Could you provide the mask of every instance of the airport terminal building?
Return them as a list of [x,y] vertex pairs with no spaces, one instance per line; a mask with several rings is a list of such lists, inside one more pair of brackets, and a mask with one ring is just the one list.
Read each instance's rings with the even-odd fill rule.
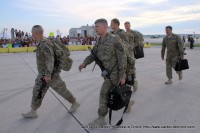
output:
[[[69,31],[69,36],[72,37],[78,37],[78,35],[80,35],[84,37],[89,36],[93,36],[93,38],[96,34],[94,30],[94,25],[90,26],[87,24],[86,26],[82,26],[79,28],[71,28]],[[109,26],[108,31],[108,32],[112,31],[112,30]]]

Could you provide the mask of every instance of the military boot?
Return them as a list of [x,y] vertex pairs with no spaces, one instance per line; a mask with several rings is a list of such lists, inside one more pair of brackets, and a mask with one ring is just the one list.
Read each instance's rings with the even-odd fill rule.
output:
[[88,123],[89,128],[96,128],[101,127],[107,124],[105,120],[105,117],[101,116],[99,116],[99,117],[89,124]]
[[166,82],[164,83],[166,84],[172,84],[172,80],[170,79]]
[[135,101],[134,100],[130,100],[128,107],[126,111],[126,113],[132,112],[131,111],[133,104],[134,106]]
[[32,108],[32,110],[26,113],[22,113],[22,117],[27,118],[37,118],[38,116],[36,112],[36,110],[33,110]]
[[179,79],[180,80],[184,79],[183,78],[183,73],[181,72],[178,73]]
[[72,105],[69,111],[67,112],[74,113],[80,106],[80,105],[76,100],[73,104],[72,102]]

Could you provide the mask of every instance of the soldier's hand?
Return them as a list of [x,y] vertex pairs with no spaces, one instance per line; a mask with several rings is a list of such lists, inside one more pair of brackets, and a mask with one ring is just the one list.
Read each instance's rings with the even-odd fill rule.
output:
[[79,69],[80,73],[82,69],[87,67],[86,66],[85,64],[81,64],[79,67]]
[[47,84],[48,83],[51,81],[51,77],[49,76],[44,76],[43,78]]
[[120,85],[124,85],[125,83],[125,79],[120,79]]

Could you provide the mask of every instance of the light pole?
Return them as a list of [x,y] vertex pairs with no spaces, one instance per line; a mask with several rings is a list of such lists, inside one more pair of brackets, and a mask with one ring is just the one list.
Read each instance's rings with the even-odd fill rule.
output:
[[4,39],[7,38],[7,32],[8,28],[3,28],[3,37]]
[[7,38],[7,34],[8,28],[5,28],[5,38]]

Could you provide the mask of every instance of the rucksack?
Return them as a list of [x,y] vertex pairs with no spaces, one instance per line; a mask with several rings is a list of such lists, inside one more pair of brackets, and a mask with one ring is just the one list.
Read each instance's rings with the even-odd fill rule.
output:
[[[128,107],[129,102],[132,94],[131,87],[127,85],[123,85],[121,86],[117,86],[113,87],[112,85],[111,91],[108,94],[108,100],[109,116],[109,124],[112,125],[111,122],[112,116],[112,112],[113,110],[116,111],[121,109],[125,107],[124,112],[122,113],[124,114]],[[116,126],[122,125],[121,124],[123,121],[123,115],[122,115],[121,119],[117,122]]]
[[56,61],[55,66],[56,64],[58,68],[65,71],[69,71],[71,69],[73,62],[73,60],[68,56],[70,56],[70,52],[68,48],[59,41],[53,40],[50,42],[53,44],[54,48],[53,47],[55,56],[55,63]]
[[136,30],[133,30],[139,35],[140,41],[144,41],[144,38],[142,33]]

